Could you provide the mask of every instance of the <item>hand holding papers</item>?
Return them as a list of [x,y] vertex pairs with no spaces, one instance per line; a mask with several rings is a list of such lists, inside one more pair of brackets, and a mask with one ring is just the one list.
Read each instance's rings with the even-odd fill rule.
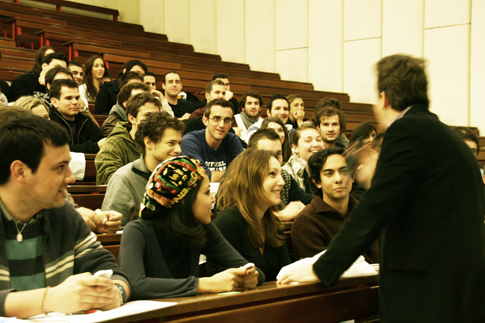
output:
[[[282,268],[277,276],[277,282],[280,284],[290,284],[288,283],[296,284],[302,282],[313,282],[318,281],[318,277],[313,272],[313,265],[318,259],[322,255],[327,251],[325,250],[320,253],[310,258],[305,258]],[[348,278],[361,276],[376,275],[377,273],[376,269],[365,261],[363,256],[360,256],[347,271],[342,274],[342,277]]]

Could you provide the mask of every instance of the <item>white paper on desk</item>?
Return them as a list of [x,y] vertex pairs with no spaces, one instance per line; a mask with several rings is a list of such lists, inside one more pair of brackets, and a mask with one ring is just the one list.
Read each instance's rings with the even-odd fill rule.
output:
[[[377,273],[373,266],[366,262],[363,256],[359,256],[349,269],[342,274],[341,278],[357,277],[362,276],[376,275]],[[322,255],[327,251],[325,250],[312,257],[308,257],[295,262],[282,268],[277,276],[277,280],[284,276],[286,273],[291,272],[303,265],[313,265],[318,259]]]
[[53,313],[46,315],[38,315],[25,320],[29,322],[57,322],[84,323],[91,323],[102,322],[122,317],[130,316],[130,315],[148,312],[172,306],[178,303],[173,302],[143,301],[131,301],[118,308],[108,311],[102,311],[91,314],[82,314],[66,315],[60,314],[57,316]]
[[85,173],[86,164],[85,157],[84,153],[81,153],[71,152],[71,160],[69,164],[69,166],[74,175],[76,179],[77,180],[81,181],[84,179]]
[[26,322],[23,320],[17,319],[14,317],[9,318],[5,317],[0,317],[0,323],[11,323],[22,322]]

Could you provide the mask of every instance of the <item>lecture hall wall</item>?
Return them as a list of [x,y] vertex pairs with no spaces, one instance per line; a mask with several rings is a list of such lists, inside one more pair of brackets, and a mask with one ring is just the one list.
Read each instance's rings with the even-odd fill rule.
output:
[[377,96],[375,87],[374,64],[382,57],[396,53],[404,53],[426,58],[430,80],[429,94],[431,101],[431,108],[446,124],[478,126],[485,135],[485,0],[245,0],[75,0],[81,2],[114,7],[120,10],[120,20],[143,24],[147,31],[165,33],[171,41],[192,44],[196,51],[218,54],[225,60],[250,64],[252,69],[280,73],[282,79],[311,82],[317,90],[348,92],[352,102],[375,103]]

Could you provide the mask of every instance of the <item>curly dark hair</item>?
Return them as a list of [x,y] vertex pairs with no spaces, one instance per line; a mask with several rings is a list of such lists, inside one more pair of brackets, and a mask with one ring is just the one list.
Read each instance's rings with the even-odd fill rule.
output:
[[171,116],[165,112],[161,112],[152,114],[147,117],[138,125],[138,129],[135,135],[135,142],[138,148],[141,153],[146,153],[145,149],[144,138],[148,137],[152,143],[156,143],[160,141],[164,133],[165,129],[170,128],[181,132],[182,134],[185,129],[185,124],[178,119]]

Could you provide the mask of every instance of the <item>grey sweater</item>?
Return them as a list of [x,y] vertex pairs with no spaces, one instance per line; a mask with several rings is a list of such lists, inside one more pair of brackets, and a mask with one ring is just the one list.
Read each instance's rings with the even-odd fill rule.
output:
[[123,227],[128,223],[133,215],[138,215],[148,179],[151,173],[147,169],[144,160],[144,154],[140,158],[122,167],[115,172],[109,181],[105,197],[101,209],[104,211],[113,210],[119,212],[123,215],[122,222]]

